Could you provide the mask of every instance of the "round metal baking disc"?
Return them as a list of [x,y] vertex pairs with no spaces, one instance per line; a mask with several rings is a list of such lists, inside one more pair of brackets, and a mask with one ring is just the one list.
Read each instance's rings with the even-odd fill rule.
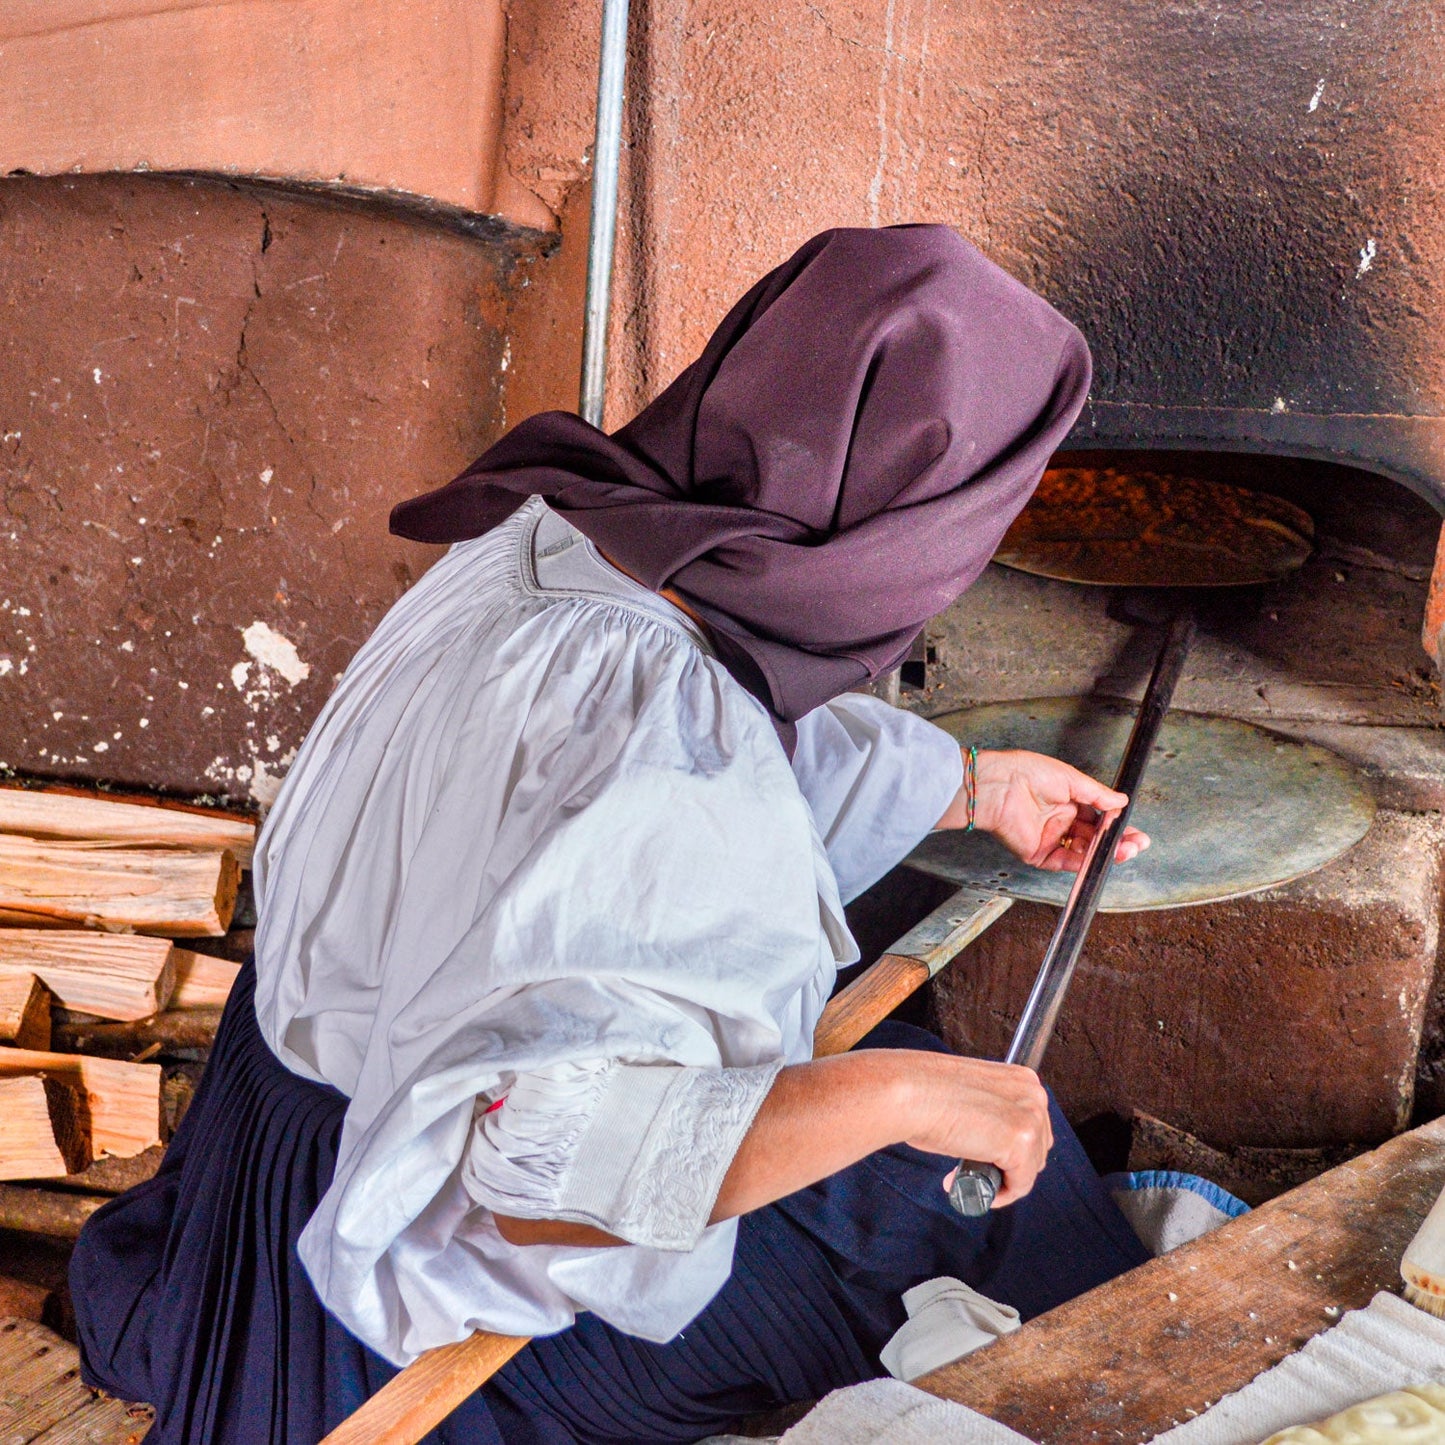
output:
[[[1309,873],[1345,852],[1367,832],[1375,803],[1352,768],[1331,752],[1234,720],[1175,711],[1165,719],[1130,820],[1151,836],[1152,847],[1127,864],[1115,864],[1103,897],[1103,911],[1138,911],[1204,903],[1248,894]],[[964,743],[991,749],[1019,748],[1058,757],[1107,782],[1113,778],[1136,713],[1133,704],[1086,698],[1052,698],[986,706],[950,714],[933,720]],[[905,860],[912,866],[957,884],[996,890],[1017,898],[1063,905],[1074,875],[1047,872],[1024,865],[989,835],[950,831],[931,835]]]
[[993,560],[1012,568],[1074,583],[1155,587],[1210,587],[1249,585],[1279,580],[1301,566],[1312,551],[1313,521],[1305,511],[1274,495],[1179,473],[1108,468],[1062,467],[1047,471],[1033,497],[1007,533]]

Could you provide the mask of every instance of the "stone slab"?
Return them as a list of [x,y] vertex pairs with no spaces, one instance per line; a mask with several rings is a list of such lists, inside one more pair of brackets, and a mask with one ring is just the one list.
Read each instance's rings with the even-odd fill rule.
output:
[[[1072,1118],[1144,1110],[1215,1145],[1295,1148],[1378,1141],[1404,1126],[1411,1116],[1420,1048],[1435,968],[1445,819],[1382,810],[1367,837],[1350,853],[1311,876],[1245,899],[1157,913],[1097,917],[1042,1072]],[[1057,911],[1044,905],[1019,903],[935,984],[932,1005],[939,1032],[962,1053],[1002,1056],[1052,930]]]

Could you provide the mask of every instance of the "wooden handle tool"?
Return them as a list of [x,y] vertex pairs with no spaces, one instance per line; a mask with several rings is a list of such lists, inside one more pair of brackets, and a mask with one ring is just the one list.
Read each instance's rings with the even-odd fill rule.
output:
[[[814,1057],[822,1057],[847,1051],[924,982],[938,972],[1009,909],[1012,899],[974,888],[962,888],[945,901],[827,1004],[814,1033]],[[461,1341],[424,1352],[325,1438],[321,1445],[415,1445],[529,1342],[525,1339],[480,1331]]]

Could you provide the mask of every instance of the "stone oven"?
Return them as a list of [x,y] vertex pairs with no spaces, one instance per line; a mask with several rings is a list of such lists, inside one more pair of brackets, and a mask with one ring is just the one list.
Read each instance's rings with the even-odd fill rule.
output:
[[[1022,271],[1085,329],[1097,360],[1094,395],[1071,439],[1072,463],[1183,469],[1286,497],[1314,514],[1318,551],[1298,578],[1221,602],[1210,612],[1175,705],[1241,718],[1324,744],[1349,758],[1371,778],[1381,809],[1370,835],[1347,856],[1316,875],[1243,901],[1098,919],[1048,1066],[1073,1118],[1139,1109],[1230,1152],[1255,1184],[1319,1149],[1373,1141],[1445,1107],[1445,1053],[1436,970],[1445,767],[1439,716],[1440,598],[1428,595],[1445,488],[1445,220],[1441,150],[1433,134],[1439,18],[1431,7],[1313,5],[1177,6],[1145,26],[1135,6],[1091,6],[1043,24],[1055,46],[1031,37],[1019,57],[1018,85],[1066,69],[1079,87],[1048,140],[1009,125],[1014,173],[1000,173],[989,213]],[[1138,696],[1154,644],[1121,618],[1110,594],[994,569],[935,627],[912,705],[934,713],[965,702],[1079,693]],[[1051,928],[1050,909],[1018,904],[935,993],[934,1017],[955,1045],[1001,1054]],[[1085,77],[1076,63],[1086,49],[1100,69]]]

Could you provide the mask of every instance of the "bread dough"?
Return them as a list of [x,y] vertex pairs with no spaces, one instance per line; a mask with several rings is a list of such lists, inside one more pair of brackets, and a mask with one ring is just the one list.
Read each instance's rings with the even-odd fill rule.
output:
[[1422,1384],[1378,1396],[1349,1408],[1314,1425],[1291,1427],[1271,1435],[1262,1445],[1445,1445],[1445,1384]]

